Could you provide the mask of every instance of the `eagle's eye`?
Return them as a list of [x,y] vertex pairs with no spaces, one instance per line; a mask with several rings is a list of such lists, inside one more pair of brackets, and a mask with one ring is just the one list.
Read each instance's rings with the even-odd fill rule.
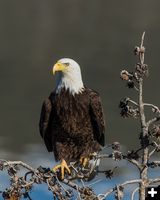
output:
[[68,67],[70,64],[68,63],[63,63],[66,64],[64,65]]

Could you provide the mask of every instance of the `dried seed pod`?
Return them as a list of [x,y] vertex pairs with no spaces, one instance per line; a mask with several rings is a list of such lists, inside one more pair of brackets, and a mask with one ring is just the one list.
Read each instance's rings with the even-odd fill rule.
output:
[[140,51],[140,47],[136,46],[134,49],[134,53],[135,55],[139,55]]
[[41,173],[47,173],[51,171],[50,168],[47,168],[40,166],[36,169]]
[[14,167],[10,167],[8,170],[8,174],[11,176],[14,176],[17,172],[15,168]]
[[131,117],[136,118],[139,116],[139,110],[138,109],[134,109],[131,107],[129,107],[128,115]]
[[147,77],[148,75],[148,65],[139,63],[137,63],[135,67],[135,73],[136,73],[138,77]]
[[65,193],[67,197],[72,198],[74,195],[73,190],[69,189],[65,191]]
[[115,199],[121,200],[122,198],[123,200],[124,195],[123,190],[124,192],[124,188],[121,186],[117,187],[116,186]]
[[157,139],[160,139],[160,125],[154,125],[151,131],[151,135]]
[[118,151],[113,151],[112,156],[113,159],[116,160],[121,160],[123,157],[122,152]]
[[129,108],[128,110],[129,107],[127,106],[123,108],[122,109],[120,113],[120,115],[124,118],[128,118],[129,116],[128,112]]
[[123,80],[124,80],[128,81],[129,79],[129,75],[128,71],[124,70],[122,70],[120,74],[120,78]]
[[2,194],[2,197],[5,199],[10,199],[10,191],[6,191],[8,190],[4,191]]
[[119,142],[116,142],[112,143],[112,149],[115,150],[119,151],[120,149],[120,143]]
[[129,79],[127,83],[127,87],[130,88],[134,88],[134,81]]
[[112,179],[111,178],[113,177],[114,171],[112,170],[106,170],[105,173],[106,178]]
[[4,168],[4,164],[1,160],[0,162],[0,169],[2,172]]
[[130,117],[137,118],[139,115],[139,111],[136,107],[136,109],[131,106],[128,105],[129,101],[129,98],[125,97],[127,98],[124,98],[124,99],[120,101],[119,107],[121,108],[121,112],[120,113],[122,117],[126,118]]

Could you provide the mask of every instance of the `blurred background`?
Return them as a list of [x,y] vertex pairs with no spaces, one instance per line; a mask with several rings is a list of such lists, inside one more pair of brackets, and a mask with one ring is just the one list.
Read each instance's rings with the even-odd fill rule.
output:
[[48,154],[43,142],[40,137],[38,127],[40,113],[42,102],[50,93],[54,89],[55,83],[55,78],[51,72],[53,64],[59,59],[65,57],[69,57],[74,59],[80,64],[85,85],[98,91],[101,95],[105,113],[107,125],[106,135],[107,143],[118,141],[128,149],[131,149],[139,145],[138,136],[140,130],[137,121],[132,119],[121,119],[118,105],[121,98],[127,96],[132,97],[136,100],[136,93],[127,89],[124,82],[119,78],[120,71],[125,68],[131,72],[137,60],[133,53],[134,46],[139,45],[142,32],[146,30],[145,45],[147,50],[145,62],[149,65],[150,75],[145,84],[145,88],[144,97],[147,102],[152,102],[159,106],[160,94],[157,89],[160,71],[159,64],[159,56],[160,14],[159,10],[160,6],[160,1],[156,0],[155,1],[137,0],[131,1],[123,0],[119,1],[113,0],[66,0],[36,0],[32,1],[16,0],[12,1],[4,0],[0,0],[0,157],[6,159],[31,161],[39,160],[44,157],[50,162],[53,156]]

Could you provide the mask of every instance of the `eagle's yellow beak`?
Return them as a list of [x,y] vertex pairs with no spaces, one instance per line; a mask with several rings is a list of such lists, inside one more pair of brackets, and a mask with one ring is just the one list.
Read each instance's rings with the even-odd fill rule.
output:
[[65,69],[65,64],[58,62],[53,66],[53,74],[54,74],[58,71],[62,71],[62,73]]

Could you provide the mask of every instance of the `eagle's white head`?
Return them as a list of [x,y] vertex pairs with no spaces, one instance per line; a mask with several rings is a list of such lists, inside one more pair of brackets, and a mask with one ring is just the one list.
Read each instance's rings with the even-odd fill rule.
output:
[[56,93],[58,93],[60,92],[62,88],[68,89],[71,94],[74,95],[80,93],[84,90],[84,87],[81,74],[81,70],[79,64],[72,59],[68,58],[61,58],[53,67],[53,74],[55,74],[55,72],[59,72],[59,78],[57,82]]

